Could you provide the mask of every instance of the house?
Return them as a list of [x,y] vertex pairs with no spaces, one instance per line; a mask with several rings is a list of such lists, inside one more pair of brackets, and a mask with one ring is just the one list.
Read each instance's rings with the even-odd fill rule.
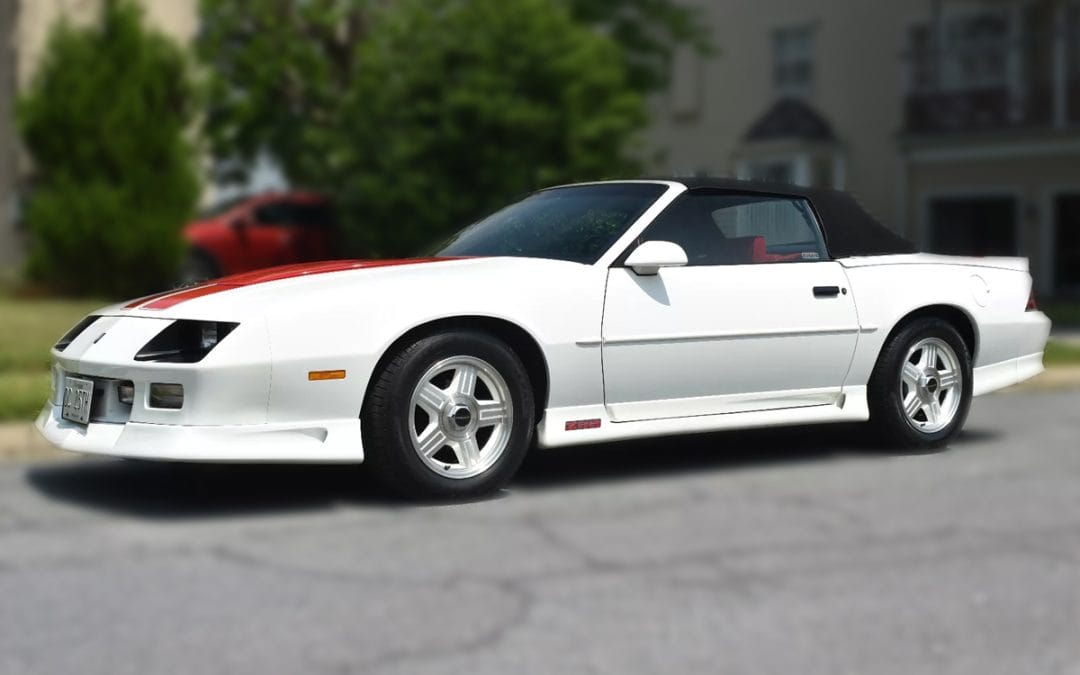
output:
[[676,53],[671,87],[653,102],[654,123],[649,135],[658,173],[728,175],[851,190],[870,211],[930,252],[1030,256],[1038,289],[1045,295],[1080,296],[1080,3],[1076,0],[826,0],[684,0],[698,9],[712,34],[717,55],[704,59],[688,49]]

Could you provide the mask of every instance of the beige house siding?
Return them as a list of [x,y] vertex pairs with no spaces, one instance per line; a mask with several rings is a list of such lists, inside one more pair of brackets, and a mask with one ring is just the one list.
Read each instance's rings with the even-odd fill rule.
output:
[[894,136],[902,124],[904,72],[901,58],[907,21],[930,12],[931,0],[913,0],[901,3],[884,0],[833,0],[811,3],[800,0],[699,0],[695,3],[710,29],[718,53],[701,65],[701,101],[695,114],[674,114],[666,96],[656,97],[652,107],[654,123],[649,138],[652,147],[664,150],[654,168],[660,172],[682,174],[703,171],[719,175],[734,175],[734,157],[748,128],[778,97],[773,80],[773,33],[780,28],[808,25],[814,30],[814,83],[807,100],[833,127],[846,160],[846,188],[856,193],[865,206],[886,221],[896,221],[898,161]]
[[[930,242],[931,220],[927,204],[938,195],[1009,196],[1016,205],[1016,253],[1031,257],[1034,277],[1044,293],[1080,292],[1054,286],[1055,227],[1078,228],[1079,222],[1058,223],[1053,209],[1054,194],[1079,194],[1080,162],[1080,0],[820,0],[682,0],[700,11],[718,53],[699,62],[685,52],[676,59],[671,92],[653,98],[649,140],[655,173],[772,176],[775,161],[780,160],[786,179],[851,190],[872,213],[922,246]],[[747,131],[765,121],[782,94],[774,81],[774,35],[807,26],[813,34],[813,83],[795,95],[832,130],[832,138],[793,134],[746,138]],[[986,78],[988,57],[982,52],[973,61],[971,44],[955,47],[950,36],[971,34],[971,25],[955,30],[961,21],[976,16],[1007,17],[1005,36],[996,42],[982,34],[983,45],[1003,53],[1004,70]],[[971,216],[965,223],[984,246],[994,236],[983,217]],[[912,28],[924,26],[921,50],[912,53]],[[917,90],[911,82],[915,62],[922,66]],[[944,217],[938,227],[961,227]]]
[[[22,259],[23,244],[16,217],[20,177],[26,175],[30,165],[27,158],[20,152],[12,112],[15,93],[30,82],[42,58],[52,26],[62,17],[77,23],[88,23],[99,15],[103,0],[0,0],[0,277],[12,276]],[[139,0],[146,13],[148,23],[165,34],[184,43],[190,42],[198,28],[198,0]]]
[[[53,24],[62,17],[81,25],[94,20],[100,13],[104,0],[22,0],[16,2],[18,9],[17,25],[13,39],[18,57],[18,82],[20,87],[25,86],[33,75],[43,53]],[[144,9],[149,24],[169,36],[187,44],[193,37],[198,27],[198,0],[138,0]]]

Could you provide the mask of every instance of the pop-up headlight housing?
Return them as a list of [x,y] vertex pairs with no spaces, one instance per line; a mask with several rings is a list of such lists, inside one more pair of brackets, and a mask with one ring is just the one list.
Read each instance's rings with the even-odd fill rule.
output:
[[215,322],[184,320],[177,320],[165,328],[139,351],[134,358],[138,361],[176,363],[195,363],[200,361],[234,330],[240,324],[228,322]]
[[73,327],[55,344],[54,348],[58,351],[64,351],[74,340],[100,317],[96,315],[89,315],[81,320]]

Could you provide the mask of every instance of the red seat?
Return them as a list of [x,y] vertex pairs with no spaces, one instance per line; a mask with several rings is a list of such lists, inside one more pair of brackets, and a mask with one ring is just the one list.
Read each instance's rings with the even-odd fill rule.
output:
[[791,261],[801,259],[801,253],[785,254],[772,254],[768,252],[765,237],[759,236],[736,237],[724,240],[721,264],[755,264]]
[[768,253],[766,242],[763,236],[753,236],[752,263],[766,263],[792,261],[800,259],[801,253],[783,254],[774,254]]

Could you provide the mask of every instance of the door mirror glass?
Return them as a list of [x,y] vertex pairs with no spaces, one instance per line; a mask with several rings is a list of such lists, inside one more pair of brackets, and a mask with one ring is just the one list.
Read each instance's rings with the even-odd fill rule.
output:
[[631,268],[636,274],[644,276],[656,275],[662,267],[679,267],[687,265],[687,255],[682,247],[674,243],[666,241],[648,241],[637,247],[625,261],[625,266]]

